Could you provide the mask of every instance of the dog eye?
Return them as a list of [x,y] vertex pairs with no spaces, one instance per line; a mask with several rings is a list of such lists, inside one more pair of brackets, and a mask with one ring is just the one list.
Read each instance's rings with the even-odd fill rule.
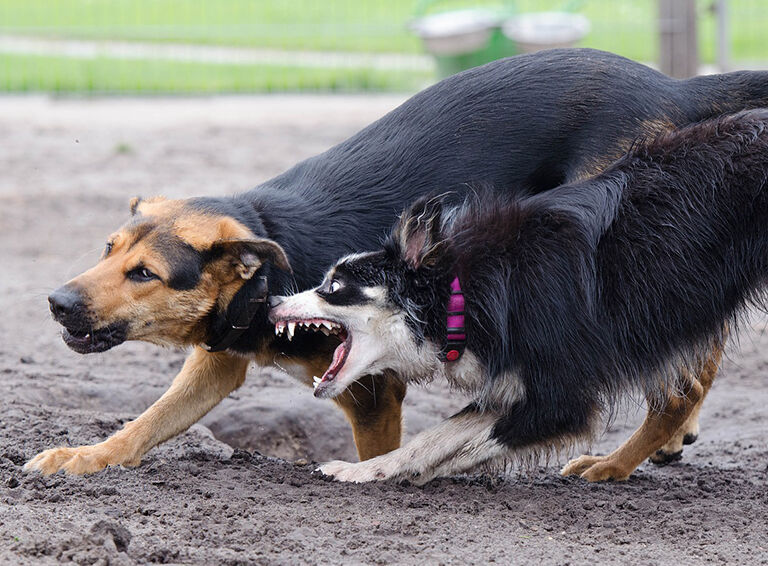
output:
[[332,280],[329,287],[329,291],[330,293],[334,293],[338,291],[341,287],[341,283],[337,280]]
[[111,252],[113,248],[113,242],[107,242],[105,246],[104,255],[104,257],[107,257]]
[[154,279],[158,279],[160,278],[146,267],[137,267],[127,273],[127,277],[133,281],[138,282],[146,282]]

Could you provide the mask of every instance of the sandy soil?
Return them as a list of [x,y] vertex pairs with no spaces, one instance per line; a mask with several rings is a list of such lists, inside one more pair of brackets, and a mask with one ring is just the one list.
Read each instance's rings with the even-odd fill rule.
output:
[[[245,384],[188,433],[150,452],[137,469],[112,469],[90,477],[42,477],[22,474],[21,465],[39,450],[61,444],[92,443],[105,437],[160,396],[181,364],[185,353],[132,343],[97,356],[79,356],[63,346],[44,300],[49,291],[96,260],[106,235],[124,220],[130,196],[160,193],[173,197],[241,191],[346,137],[400,102],[398,98],[265,97],[261,98],[110,100],[1,99],[0,104],[0,327],[0,563],[140,564],[145,563],[221,564],[348,563],[466,564],[471,563],[768,564],[768,423],[766,381],[768,347],[765,319],[756,317],[730,356],[703,410],[701,440],[686,449],[684,461],[662,468],[645,463],[626,483],[594,485],[558,476],[556,463],[505,478],[479,476],[440,480],[421,488],[384,484],[356,486],[330,483],[311,474],[313,461],[354,457],[350,434],[339,412],[279,372],[254,370]],[[462,404],[440,384],[410,391],[405,412],[408,436],[436,422]],[[592,448],[602,454],[626,438],[643,414],[638,406],[619,419]]]

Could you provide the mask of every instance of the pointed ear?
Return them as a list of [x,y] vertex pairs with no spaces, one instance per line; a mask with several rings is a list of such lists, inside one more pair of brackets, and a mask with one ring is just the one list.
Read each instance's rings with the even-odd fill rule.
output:
[[441,197],[423,197],[410,206],[401,216],[394,230],[392,237],[397,245],[403,260],[415,269],[421,266],[433,266],[437,261],[443,244],[442,229],[443,201]]
[[213,244],[212,250],[215,254],[224,256],[228,258],[238,275],[244,279],[250,279],[259,268],[267,261],[271,262],[283,271],[293,272],[286,254],[282,247],[272,240],[264,238],[252,238],[247,239],[219,240]]
[[129,202],[130,212],[132,216],[136,214],[138,207],[138,206],[142,200],[142,198],[138,196],[131,198]]
[[141,213],[139,209],[141,205],[147,205],[149,204],[166,202],[168,200],[164,197],[159,195],[145,199],[139,196],[134,197],[130,199],[129,204],[130,212],[132,216]]

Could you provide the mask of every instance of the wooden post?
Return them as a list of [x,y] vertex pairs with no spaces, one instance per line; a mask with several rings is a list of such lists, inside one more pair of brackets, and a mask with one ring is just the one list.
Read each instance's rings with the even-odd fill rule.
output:
[[660,67],[661,71],[673,77],[682,78],[689,77],[697,74],[699,65],[697,39],[696,0],[658,0],[659,15]]
[[717,0],[713,5],[716,12],[717,26],[717,63],[719,72],[728,72],[730,65],[730,41],[728,11],[728,4],[727,0]]

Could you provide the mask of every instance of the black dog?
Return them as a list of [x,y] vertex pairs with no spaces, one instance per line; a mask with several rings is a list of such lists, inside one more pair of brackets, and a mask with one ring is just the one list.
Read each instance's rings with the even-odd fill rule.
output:
[[[111,237],[103,261],[50,296],[53,315],[65,327],[64,340],[80,353],[103,351],[127,340],[144,340],[162,344],[207,345],[210,349],[196,348],[166,394],[144,414],[108,440],[95,446],[46,451],[29,465],[50,474],[60,469],[81,473],[96,471],[107,465],[137,463],[149,448],[187,428],[243,382],[249,361],[270,365],[275,359],[308,382],[328,364],[337,338],[302,334],[293,342],[274,336],[264,305],[265,295],[310,288],[332,262],[345,253],[374,248],[399,211],[419,196],[465,183],[486,182],[520,194],[537,193],[599,171],[625,151],[634,138],[725,112],[768,105],[768,73],[743,72],[677,81],[632,61],[604,52],[574,49],[553,51],[501,60],[451,77],[417,95],[350,139],[252,190],[236,197],[134,201],[131,220]],[[396,448],[400,441],[400,406],[404,392],[401,382],[376,375],[339,402],[351,420],[362,459]],[[272,267],[274,263],[293,266],[293,276]]]
[[319,396],[336,396],[362,375],[388,369],[411,381],[443,374],[451,385],[471,391],[476,400],[457,415],[398,450],[358,464],[331,462],[320,469],[339,480],[356,482],[392,478],[423,482],[532,449],[562,444],[589,433],[599,409],[610,406],[622,392],[639,389],[652,399],[667,400],[671,389],[680,394],[657,408],[659,419],[645,424],[629,443],[607,458],[583,457],[568,464],[563,473],[580,473],[589,479],[625,479],[641,461],[663,445],[683,423],[708,386],[694,376],[714,344],[722,344],[726,323],[732,327],[750,303],[763,304],[768,272],[768,110],[757,110],[702,122],[640,144],[600,176],[523,199],[506,199],[482,193],[456,208],[446,208],[439,198],[421,198],[403,217],[382,250],[340,260],[319,288],[286,298],[271,314],[281,332],[286,324],[335,326],[343,338],[330,369],[315,387]]

